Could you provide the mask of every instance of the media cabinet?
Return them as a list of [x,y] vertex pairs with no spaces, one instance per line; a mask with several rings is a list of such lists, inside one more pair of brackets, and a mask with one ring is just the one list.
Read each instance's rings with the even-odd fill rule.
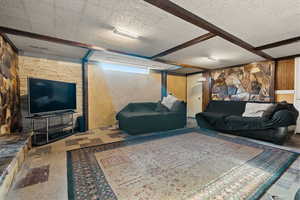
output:
[[[50,114],[40,115],[35,115],[28,117],[27,118],[31,120],[31,126],[33,135],[32,136],[32,144],[38,146],[50,143],[51,142],[61,139],[69,135],[74,133],[74,116],[75,112],[73,111],[68,111],[66,112],[62,112]],[[40,124],[37,128],[36,124]],[[61,123],[56,123],[59,121]],[[55,135],[55,137],[52,136]],[[42,123],[42,128],[41,126]]]

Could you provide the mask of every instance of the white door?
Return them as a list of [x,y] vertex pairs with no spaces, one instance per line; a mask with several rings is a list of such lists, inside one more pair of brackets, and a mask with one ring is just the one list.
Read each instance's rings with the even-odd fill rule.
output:
[[188,117],[192,117],[194,118],[197,113],[202,112],[202,91],[203,85],[202,87],[202,82],[199,82],[199,78],[203,77],[202,76],[202,74],[196,74],[187,77],[187,113]]

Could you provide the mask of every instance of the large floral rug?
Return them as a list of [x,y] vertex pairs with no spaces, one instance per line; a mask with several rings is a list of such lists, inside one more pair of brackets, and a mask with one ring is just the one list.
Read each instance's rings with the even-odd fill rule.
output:
[[107,200],[202,200],[214,199],[218,200],[243,199],[258,199],[281,175],[298,156],[298,154],[276,148],[255,143],[239,138],[210,133],[203,130],[195,129],[169,132],[148,136],[134,138],[129,140],[74,150],[67,152],[68,182],[69,199],[80,200],[92,199]]

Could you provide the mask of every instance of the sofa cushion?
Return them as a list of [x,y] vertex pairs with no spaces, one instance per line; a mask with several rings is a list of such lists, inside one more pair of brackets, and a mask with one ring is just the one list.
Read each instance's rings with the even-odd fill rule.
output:
[[120,114],[121,116],[126,118],[139,117],[148,116],[152,116],[161,115],[161,113],[160,112],[156,112],[152,111],[153,112],[123,112]]
[[245,110],[242,116],[245,117],[262,117],[262,116],[265,111],[266,110],[274,104],[266,103],[247,103],[245,109]]
[[179,100],[175,102],[174,103],[170,110],[172,112],[178,112],[182,113],[185,112],[185,103],[183,101],[179,101]]
[[246,102],[242,101],[210,101],[210,102],[207,107],[205,111],[207,112],[211,112],[222,113],[228,114],[241,116],[243,113],[245,109]]
[[224,120],[226,116],[227,118],[228,114],[221,113],[209,112],[203,112],[199,114],[203,115],[201,116],[204,118],[208,121],[211,126],[223,127],[227,125],[224,125]]
[[246,117],[230,115],[225,118],[225,121],[226,127],[223,127],[223,129],[230,130],[257,130],[264,129],[265,127],[264,123],[261,119],[260,117]]
[[272,118],[275,113],[280,110],[287,109],[288,109],[288,105],[290,105],[285,101],[281,102],[276,104],[274,104],[264,111],[263,115],[261,116],[265,119],[263,120],[268,120]]
[[131,112],[151,112],[155,110],[157,103],[148,102],[142,103],[136,102],[138,103],[130,103],[125,107],[128,107],[128,109],[125,109]]
[[157,105],[154,111],[157,112],[168,112],[169,110],[166,106],[161,103],[161,102],[160,100],[157,104]]

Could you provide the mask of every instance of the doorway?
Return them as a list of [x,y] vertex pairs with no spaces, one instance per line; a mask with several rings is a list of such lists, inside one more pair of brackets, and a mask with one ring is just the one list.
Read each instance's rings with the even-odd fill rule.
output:
[[202,112],[202,103],[203,83],[198,79],[202,78],[202,74],[194,74],[196,75],[191,75],[187,77],[187,116],[190,117],[195,118],[195,115],[200,112]]

